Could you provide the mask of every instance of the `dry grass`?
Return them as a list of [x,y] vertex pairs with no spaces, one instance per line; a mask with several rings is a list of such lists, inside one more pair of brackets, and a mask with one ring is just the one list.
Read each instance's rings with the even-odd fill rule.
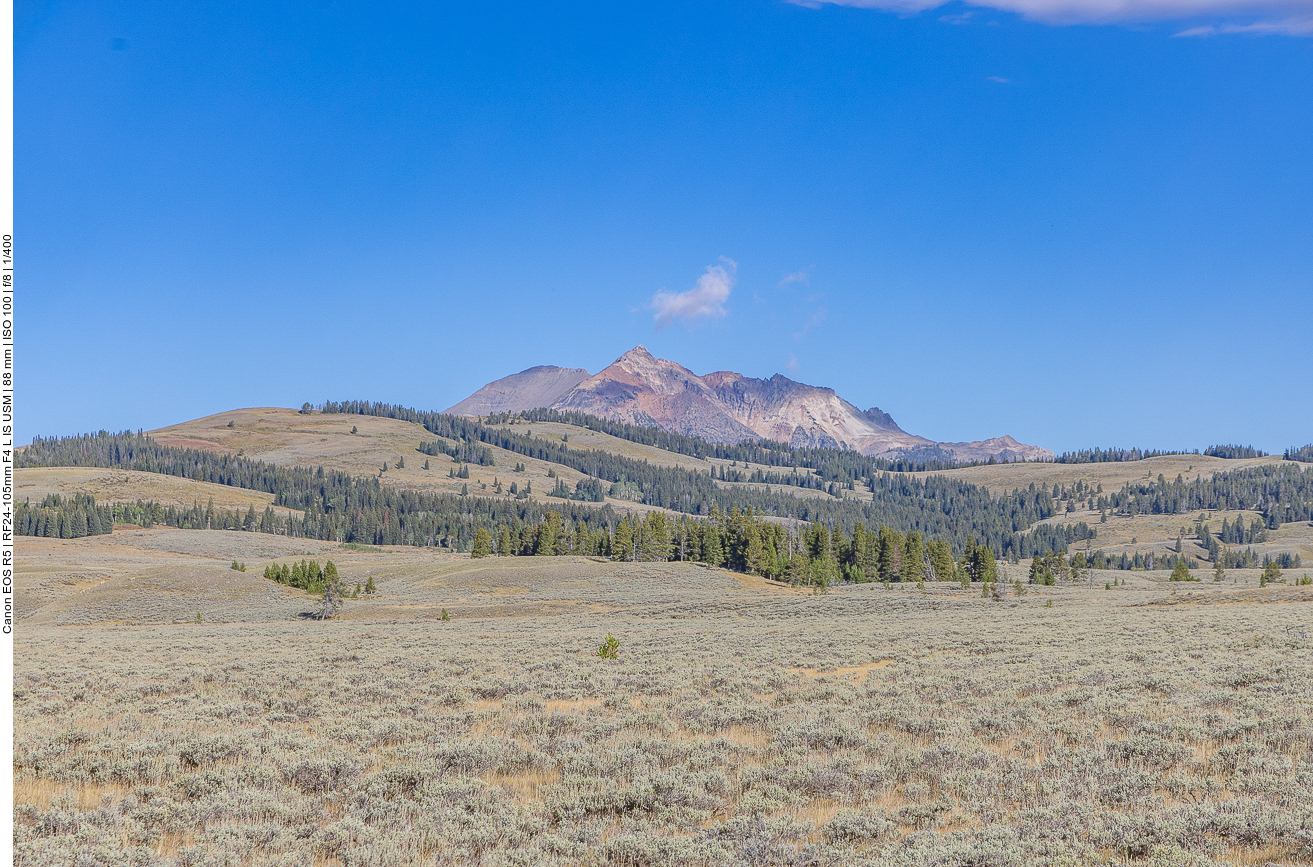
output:
[[1069,464],[1047,463],[1024,463],[985,465],[928,473],[913,473],[912,476],[942,475],[985,486],[994,493],[1008,492],[1016,488],[1026,488],[1031,484],[1051,488],[1054,484],[1070,487],[1080,480],[1094,486],[1102,484],[1106,493],[1119,489],[1126,483],[1155,478],[1161,474],[1170,481],[1179,474],[1192,481],[1196,474],[1208,478],[1216,473],[1269,464],[1283,463],[1281,456],[1244,459],[1225,459],[1199,455],[1170,455],[1131,462],[1114,462]]
[[[331,553],[349,581],[375,576],[380,598],[353,601],[338,622],[309,622],[244,588],[247,576],[210,573],[198,549],[229,560],[236,547],[293,543],[250,534],[156,531],[113,540],[118,573],[103,586],[72,590],[20,625],[14,695],[17,864],[710,864],[1023,865],[1308,863],[1313,852],[1313,723],[1309,711],[1313,656],[1301,633],[1313,609],[1303,588],[1167,584],[1164,573],[1140,573],[1115,591],[1056,586],[995,602],[949,587],[841,587],[823,596],[776,591],[717,571],[676,564],[618,564],[573,558],[468,559],[413,549]],[[226,622],[170,624],[171,600],[211,595],[227,600]],[[139,610],[157,612],[155,626],[117,625],[105,589],[131,577]],[[129,548],[145,563],[171,556],[179,565],[131,576]],[[595,649],[609,630],[622,642],[618,661],[599,660]],[[20,540],[20,553],[55,557],[53,540]],[[1230,604],[1143,605],[1174,597]],[[428,616],[442,606],[456,616],[443,624]]]
[[[390,468],[379,479],[389,486],[435,493],[459,493],[467,486],[472,495],[493,497],[493,481],[500,481],[506,499],[511,482],[532,487],[531,499],[543,503],[562,502],[546,496],[559,477],[572,488],[587,476],[577,470],[492,447],[494,466],[468,465],[469,479],[450,478],[448,472],[461,467],[445,455],[427,456],[417,451],[419,444],[441,439],[418,425],[395,419],[356,415],[311,413],[304,416],[294,409],[260,408],[230,411],[149,432],[162,444],[234,453],[280,465],[319,466],[356,475],[379,475],[385,461]],[[637,512],[670,511],[619,500],[606,500],[618,509]],[[513,472],[517,463],[525,465],[523,472]],[[651,449],[662,456],[682,457]],[[394,467],[404,457],[404,468]],[[422,469],[427,458],[430,470]]]
[[[50,494],[70,495],[78,493],[90,493],[100,503],[131,502],[138,500],[154,500],[167,507],[189,508],[196,504],[205,505],[212,499],[216,508],[222,510],[246,510],[253,506],[259,513],[275,502],[272,494],[154,473],[97,468],[21,468],[16,471],[16,491],[18,501],[29,500],[34,504]],[[276,506],[274,511],[282,515],[298,512]]]

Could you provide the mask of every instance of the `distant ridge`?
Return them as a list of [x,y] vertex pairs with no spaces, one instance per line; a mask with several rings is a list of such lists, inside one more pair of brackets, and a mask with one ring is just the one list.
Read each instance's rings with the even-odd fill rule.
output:
[[795,447],[849,448],[871,456],[925,460],[985,461],[1052,460],[1053,452],[1003,436],[975,442],[939,442],[904,432],[889,414],[875,407],[863,411],[839,397],[833,389],[802,384],[778,374],[763,380],[724,370],[699,377],[675,362],[656,358],[640,344],[594,376],[584,370],[545,366],[532,368],[489,384],[446,411],[457,415],[478,416],[546,407],[562,411],[575,411],[702,437],[710,442],[732,443],[761,438],[788,443]]

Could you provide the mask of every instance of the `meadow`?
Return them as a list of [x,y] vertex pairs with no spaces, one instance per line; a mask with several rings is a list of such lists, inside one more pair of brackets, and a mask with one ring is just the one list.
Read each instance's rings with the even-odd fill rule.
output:
[[[356,550],[322,542],[222,531],[123,530],[90,540],[20,539],[20,592],[28,593],[14,658],[16,865],[395,865],[399,864],[566,865],[1248,865],[1313,863],[1312,587],[1258,586],[1257,573],[1234,569],[1223,583],[1169,584],[1164,573],[1095,573],[1094,586],[1002,587],[999,600],[951,585],[851,585],[816,594],[689,564],[616,563],[575,557],[473,559],[421,549]],[[338,620],[311,620],[314,598],[259,578],[264,564],[311,557],[335,560],[349,585],[374,577],[379,593],[350,601]],[[596,655],[608,633],[620,642],[615,660]]]

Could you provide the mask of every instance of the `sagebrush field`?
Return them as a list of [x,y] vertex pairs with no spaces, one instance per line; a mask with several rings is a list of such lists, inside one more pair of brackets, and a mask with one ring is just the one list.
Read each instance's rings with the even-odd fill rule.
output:
[[[1313,588],[1257,585],[1257,574],[1233,569],[1224,583],[1167,584],[1166,573],[1095,573],[1094,586],[1008,587],[1000,600],[952,586],[839,586],[823,596],[687,564],[621,564],[578,558],[469,558],[412,548],[370,552],[249,533],[154,530],[84,540],[20,539],[26,570],[19,583],[41,607],[18,631],[14,688],[16,864],[212,864],[1021,865],[1310,863],[1313,857],[1313,657],[1309,637]],[[309,620],[314,599],[258,577],[265,563],[333,558],[349,585],[375,577],[378,596],[352,600],[338,621]],[[596,655],[608,632],[620,642],[616,660]],[[230,559],[249,560],[248,572],[217,577]]]

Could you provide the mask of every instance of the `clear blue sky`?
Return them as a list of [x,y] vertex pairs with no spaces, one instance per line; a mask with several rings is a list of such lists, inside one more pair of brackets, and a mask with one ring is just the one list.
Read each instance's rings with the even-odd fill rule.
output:
[[372,4],[332,3],[16,3],[15,17],[15,206],[17,217],[19,439],[100,429],[151,428],[237,407],[363,398],[441,410],[490,380],[542,363],[600,369],[638,343],[699,373],[727,369],[830,386],[861,408],[879,405],[910,431],[945,441],[1007,434],[1058,450],[1090,446],[1198,447],[1236,441],[1276,450],[1313,439],[1313,0],[1142,3],[1138,14],[1104,12],[1097,0],[1000,0],[992,6],[776,2],[605,4]]

